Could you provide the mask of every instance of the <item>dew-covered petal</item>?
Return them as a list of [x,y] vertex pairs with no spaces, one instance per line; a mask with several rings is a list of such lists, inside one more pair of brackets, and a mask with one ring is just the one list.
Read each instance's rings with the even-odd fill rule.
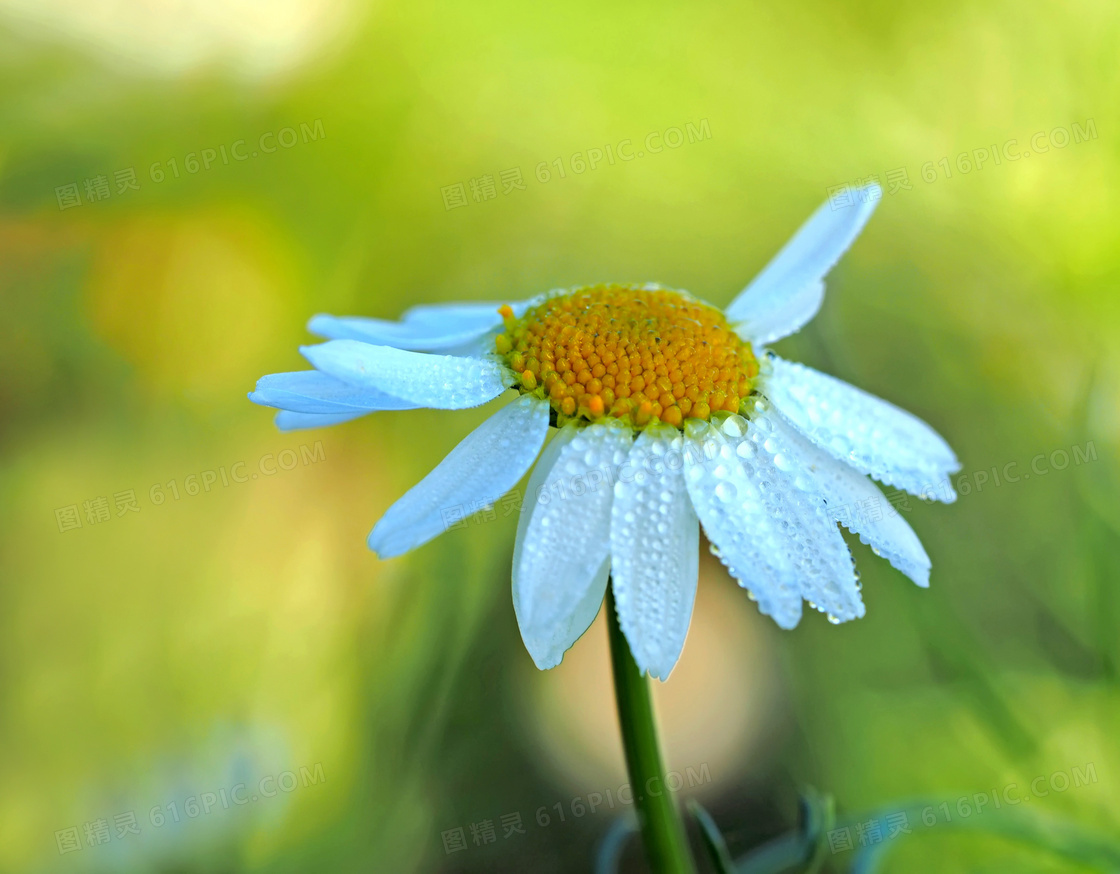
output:
[[686,465],[686,481],[692,503],[717,556],[758,603],[761,611],[773,617],[782,628],[792,628],[799,621],[801,596],[838,622],[864,615],[852,558],[835,523],[828,517],[824,502],[815,490],[804,491],[797,480],[781,469],[774,447],[767,442],[773,431],[766,422],[750,422],[736,414],[708,423],[690,419],[686,427],[697,462]]
[[334,340],[318,345],[301,347],[301,352],[318,370],[354,386],[372,388],[419,406],[440,409],[462,409],[481,405],[500,395],[516,379],[510,370],[493,359],[419,353],[350,340]]
[[853,190],[854,205],[844,208],[834,208],[831,202],[824,202],[801,227],[792,238],[727,308],[726,315],[738,333],[759,344],[771,343],[797,331],[816,314],[822,304],[825,288],[823,279],[859,234],[881,198],[881,190],[875,184]]
[[258,380],[255,391],[247,395],[252,402],[294,412],[320,414],[341,414],[352,413],[358,415],[373,411],[414,409],[418,405],[392,396],[373,388],[353,386],[319,371],[311,370],[267,375]]
[[307,325],[311,333],[334,340],[343,339],[356,340],[377,345],[383,345],[411,351],[446,352],[464,345],[482,336],[494,328],[500,319],[495,311],[493,322],[480,324],[482,319],[465,319],[462,324],[453,324],[450,319],[446,326],[398,322],[356,316],[340,317],[322,314],[314,316]]
[[542,454],[531,476],[521,512],[514,552],[512,580],[514,605],[523,640],[539,668],[553,667],[584,630],[580,608],[595,596],[588,591],[594,589],[601,599],[600,576],[609,552],[613,474],[625,460],[633,438],[629,429],[614,424],[595,424],[581,428],[573,423],[562,427]]
[[733,323],[733,328],[738,335],[761,347],[796,332],[814,317],[823,303],[826,288],[824,280],[812,280],[795,289],[790,286],[780,300],[773,300],[779,296],[777,292],[756,301],[761,313],[753,314]]
[[321,314],[313,317],[308,324],[308,330],[312,333],[330,339],[348,339],[413,351],[444,352],[463,345],[480,337],[493,328],[493,324],[480,327],[450,327],[445,329],[355,316],[341,317]]
[[524,643],[536,666],[541,670],[548,670],[559,665],[565,653],[590,627],[602,606],[610,573],[611,562],[609,556],[603,562],[588,586],[584,594],[569,613],[561,617],[551,626],[544,625],[528,627],[522,625],[515,601],[515,613],[518,617]]
[[699,552],[699,526],[684,480],[683,436],[675,427],[651,425],[639,435],[615,486],[611,520],[611,582],[620,624],[640,670],[664,681],[681,655],[690,622],[697,587]]
[[304,413],[281,410],[275,417],[275,424],[278,429],[285,432],[289,431],[325,427],[343,423],[364,416],[370,411],[359,411],[350,413],[330,414]]
[[838,459],[882,482],[915,494],[950,502],[956,498],[948,476],[960,469],[960,464],[949,445],[927,424],[912,414],[844,382],[797,363],[788,362],[772,354],[767,357],[761,390],[773,403],[779,412],[812,441]]
[[806,487],[815,486],[826,502],[830,517],[855,533],[879,555],[887,559],[893,566],[920,586],[929,586],[930,561],[916,534],[883,494],[868,478],[813,444],[769,405],[766,400],[757,402],[751,416],[751,425],[764,418],[773,429],[773,446],[779,452],[774,461],[799,480],[806,478]]
[[483,501],[494,502],[515,485],[536,459],[547,435],[550,408],[547,401],[525,395],[498,411],[456,446],[433,471],[391,506],[369,535],[368,544],[383,559],[400,555],[425,543],[444,531],[447,526],[445,514],[453,509]]
[[[308,324],[308,331],[330,339],[349,339],[407,350],[456,354],[461,350],[472,349],[490,332],[499,329],[503,321],[498,311],[504,302],[486,301],[413,306],[403,314],[401,322],[358,316],[341,317],[324,314],[315,315]],[[531,301],[508,303],[516,316],[523,315]]]
[[[532,512],[532,505],[539,500],[550,501],[552,496],[547,487],[548,478],[552,473],[561,452],[576,434],[577,430],[573,424],[559,430],[550,442],[544,447],[530,473],[520,511],[512,558],[512,567],[515,571],[521,560],[521,553]],[[521,626],[522,609],[519,587],[514,583],[512,587],[512,596],[515,613]]]

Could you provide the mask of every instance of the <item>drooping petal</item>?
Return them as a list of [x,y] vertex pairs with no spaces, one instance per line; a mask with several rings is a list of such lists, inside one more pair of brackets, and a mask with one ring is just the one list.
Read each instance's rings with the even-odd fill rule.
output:
[[770,354],[761,388],[780,413],[812,441],[838,459],[882,482],[915,494],[950,502],[956,498],[948,476],[960,469],[960,464],[949,445],[927,424],[912,414],[844,382],[797,363],[789,362]]
[[256,390],[247,395],[252,402],[298,413],[327,414],[362,414],[373,411],[415,409],[418,405],[389,395],[376,389],[355,387],[319,371],[312,370],[265,375],[257,383]]
[[800,597],[804,597],[835,621],[845,621],[865,614],[851,556],[835,523],[828,518],[823,500],[813,491],[806,492],[780,467],[766,441],[771,432],[767,422],[750,422],[737,415],[711,423],[690,420],[686,427],[697,462],[686,465],[686,483],[694,507],[718,557],[757,601],[762,612],[772,616],[782,628],[793,628],[800,618]]
[[773,429],[772,447],[776,453],[775,464],[790,472],[806,489],[817,488],[827,505],[830,517],[858,535],[860,539],[918,585],[924,587],[929,585],[930,561],[916,534],[875,485],[866,477],[816,446],[789,423],[763,399],[756,403],[750,424],[765,419]]
[[603,604],[610,572],[611,563],[609,556],[603,562],[588,586],[584,594],[567,614],[561,616],[552,626],[522,626],[515,597],[515,612],[526,648],[539,670],[547,670],[559,665],[565,653],[591,626]]
[[830,201],[819,207],[769,263],[726,309],[726,316],[740,334],[759,344],[771,343],[797,331],[815,315],[821,306],[825,288],[823,279],[860,233],[881,198],[881,189],[875,184],[854,190],[855,204],[845,208],[834,208]]
[[307,325],[311,333],[334,340],[343,339],[356,340],[372,344],[390,346],[405,350],[431,352],[446,352],[477,339],[500,324],[500,317],[494,312],[494,318],[487,323],[480,319],[464,319],[461,324],[450,323],[445,326],[416,323],[396,322],[364,317],[339,317],[323,314],[314,316]]
[[275,424],[278,429],[285,432],[289,431],[331,426],[355,419],[367,414],[368,411],[360,411],[351,413],[333,414],[323,414],[294,412],[282,410],[275,417]]
[[698,580],[699,526],[684,479],[683,437],[675,427],[650,425],[637,437],[616,486],[611,516],[611,582],[620,624],[639,668],[664,681],[680,657],[690,623]]
[[516,484],[536,459],[547,435],[550,408],[547,401],[525,395],[498,411],[469,435],[425,478],[391,506],[369,535],[368,544],[382,559],[398,556],[428,542],[447,528],[445,514],[452,509],[480,501],[495,501]]
[[[577,432],[574,424],[560,429],[550,442],[545,446],[531,472],[525,491],[525,496],[520,510],[512,558],[512,566],[514,575],[521,561],[521,554],[531,516],[534,502],[549,502],[553,498],[548,486],[548,478],[552,473],[560,454]],[[524,639],[525,635],[521,620],[523,614],[519,586],[514,582],[512,586],[512,598],[515,611]],[[527,644],[531,654],[535,651]]]
[[572,424],[562,427],[541,457],[531,477],[521,512],[513,560],[513,600],[522,637],[538,668],[555,667],[562,655],[587,627],[581,623],[591,608],[587,605],[603,595],[606,578],[603,568],[609,554],[613,472],[624,462],[632,440],[631,431],[619,425],[593,424],[582,429]]
[[462,409],[481,405],[500,395],[515,379],[513,373],[493,359],[460,357],[413,352],[351,340],[333,340],[319,345],[301,347],[301,352],[318,370],[354,386],[372,388],[419,406],[441,409]]
[[[470,302],[414,306],[405,312],[400,322],[359,316],[340,317],[326,314],[315,315],[308,324],[308,331],[330,339],[349,339],[411,351],[439,352],[456,354],[461,350],[473,350],[486,334],[499,328],[503,322],[499,313],[502,302]],[[508,303],[516,316],[522,315],[534,301]]]

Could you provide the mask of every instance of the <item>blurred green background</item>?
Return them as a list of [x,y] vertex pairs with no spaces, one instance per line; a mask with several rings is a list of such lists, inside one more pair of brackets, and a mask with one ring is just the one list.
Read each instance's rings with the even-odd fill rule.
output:
[[[874,174],[887,191],[871,224],[833,274],[820,317],[778,349],[916,411],[949,438],[965,465],[961,501],[948,507],[911,500],[907,517],[933,557],[932,589],[923,592],[857,544],[868,617],[836,628],[815,613],[782,634],[704,553],[698,606],[680,667],[659,691],[669,762],[742,854],[796,826],[798,793],[809,784],[835,796],[840,816],[880,821],[887,872],[1099,871],[1088,862],[1002,837],[991,796],[1031,798],[1016,809],[1115,836],[1120,808],[1120,454],[1120,64],[1120,9],[1113,3],[850,3],[602,5],[436,4],[318,0],[191,2],[0,0],[0,495],[0,870],[5,872],[588,871],[597,846],[626,805],[601,618],[554,672],[537,673],[519,640],[508,589],[514,517],[472,522],[403,559],[380,563],[363,542],[374,520],[489,411],[383,413],[328,430],[283,434],[244,396],[261,374],[301,368],[306,319],[318,311],[392,318],[416,302],[524,298],[547,288],[603,281],[659,281],[727,304],[818,204]],[[875,810],[901,808],[918,797],[948,804],[895,838]],[[875,830],[868,825],[826,852],[826,871],[847,871]],[[576,172],[590,152],[626,140],[634,157]],[[622,868],[643,870],[632,845]],[[516,167],[524,188],[502,181]]]

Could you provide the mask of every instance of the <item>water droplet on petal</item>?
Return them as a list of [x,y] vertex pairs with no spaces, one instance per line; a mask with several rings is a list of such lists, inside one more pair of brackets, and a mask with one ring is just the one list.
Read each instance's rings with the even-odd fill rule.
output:
[[742,424],[742,420],[735,416],[729,416],[722,424],[721,429],[726,435],[736,437],[742,436],[745,432]]

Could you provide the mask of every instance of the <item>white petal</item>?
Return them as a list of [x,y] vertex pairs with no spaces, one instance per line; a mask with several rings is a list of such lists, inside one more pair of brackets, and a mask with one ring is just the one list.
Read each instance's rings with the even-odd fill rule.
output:
[[636,439],[624,470],[635,474],[615,484],[611,523],[611,582],[620,624],[640,670],[665,681],[681,655],[690,622],[697,587],[699,552],[699,524],[689,498],[683,474],[683,438],[677,428],[649,426]]
[[917,584],[924,587],[929,585],[930,561],[916,534],[871,481],[846,464],[834,458],[813,444],[763,400],[757,403],[750,422],[765,418],[774,429],[775,450],[779,453],[775,460],[782,467],[786,467],[799,479],[808,476],[826,501],[830,517],[859,535],[861,540]]
[[412,352],[350,340],[334,340],[322,344],[301,347],[301,353],[319,370],[352,385],[370,387],[420,406],[441,409],[462,409],[481,405],[500,395],[515,379],[513,373],[493,359],[485,358],[469,358]]
[[494,414],[456,446],[432,472],[390,507],[369,535],[368,544],[382,558],[398,556],[425,543],[446,530],[448,524],[445,514],[458,510],[460,514],[477,501],[495,501],[516,484],[536,459],[547,435],[550,408],[547,401],[525,395]]
[[342,317],[322,314],[314,316],[307,325],[310,332],[326,338],[354,340],[406,350],[434,352],[446,352],[476,340],[501,323],[496,311],[492,322],[483,324],[481,320],[466,320],[460,325],[432,326],[420,323],[410,324],[356,316]]
[[259,379],[255,391],[247,395],[252,402],[294,412],[328,415],[361,414],[374,411],[414,409],[416,405],[367,387],[355,387],[316,370],[269,374]]
[[535,664],[541,670],[548,670],[560,664],[564,654],[590,627],[602,606],[606,593],[611,564],[609,556],[604,561],[586,589],[585,593],[568,613],[551,626],[531,627],[522,625],[515,598],[515,610],[525,645]]
[[[307,330],[329,339],[349,339],[413,351],[455,353],[463,349],[473,349],[478,341],[503,324],[498,311],[504,302],[493,301],[414,306],[406,311],[399,322],[358,316],[343,317],[321,314],[310,319]],[[515,315],[521,316],[533,301],[509,303]]]
[[[498,309],[506,302],[492,301],[490,302],[469,302],[415,306],[406,311],[402,317],[403,322],[415,327],[423,327],[435,330],[446,330],[470,328],[478,329],[482,332],[497,328],[502,322]],[[508,302],[515,316],[521,317],[532,301]]]
[[853,192],[859,200],[853,206],[837,209],[827,202],[817,209],[792,238],[726,309],[727,319],[734,324],[737,332],[759,344],[770,343],[797,331],[817,313],[823,300],[825,276],[854,241],[868,220],[881,198],[881,189],[875,184]]
[[513,600],[523,640],[539,668],[552,667],[585,629],[581,625],[595,597],[602,598],[606,577],[602,571],[609,554],[613,472],[624,462],[633,438],[630,430],[618,425],[592,425],[582,428],[572,424],[563,427],[545,450],[531,476],[522,508],[513,560]]
[[929,425],[906,411],[837,379],[796,363],[788,362],[771,354],[764,365],[763,393],[788,420],[814,442],[840,460],[880,481],[915,494],[951,502],[956,497],[948,476],[961,468],[951,448]]
[[782,628],[792,628],[800,619],[800,596],[830,616],[836,622],[864,615],[851,556],[835,523],[828,518],[823,500],[781,469],[768,440],[773,432],[766,421],[749,422],[736,414],[710,424],[691,419],[685,429],[702,461],[687,466],[686,481],[693,504],[715,553],[758,602],[761,611],[772,616]]

